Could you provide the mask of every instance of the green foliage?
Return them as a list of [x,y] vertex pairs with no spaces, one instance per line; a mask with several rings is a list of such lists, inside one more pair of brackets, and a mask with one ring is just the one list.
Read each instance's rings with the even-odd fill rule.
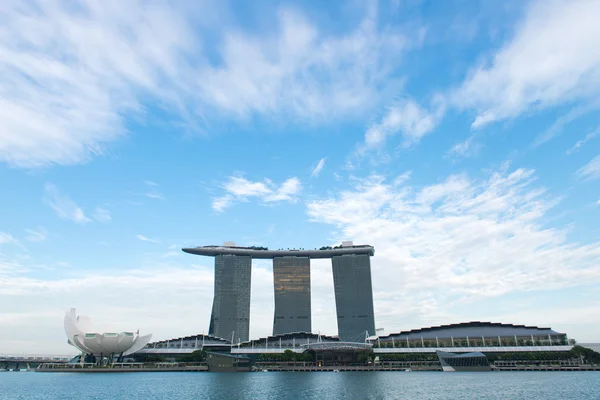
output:
[[286,349],[283,354],[283,359],[286,361],[293,361],[295,358],[295,354],[292,350],[288,349]]
[[588,348],[583,347],[576,344],[569,352],[573,357],[582,357],[586,363],[595,364],[600,364],[600,353]]
[[574,346],[570,351],[558,352],[525,352],[503,353],[487,353],[486,356],[490,362],[499,361],[565,361],[583,358],[585,363],[597,364],[600,363],[600,353],[596,352],[593,350],[579,346]]
[[[373,361],[375,358],[375,354],[371,351],[369,352],[361,352],[358,356],[358,361],[362,363],[367,363]],[[380,359],[381,361],[381,356]]]

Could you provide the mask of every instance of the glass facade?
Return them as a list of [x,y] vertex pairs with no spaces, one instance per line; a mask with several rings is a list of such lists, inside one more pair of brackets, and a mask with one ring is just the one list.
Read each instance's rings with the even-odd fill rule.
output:
[[375,329],[370,261],[369,255],[364,254],[344,255],[332,257],[332,263],[339,339],[344,341],[364,342],[366,333],[370,336],[375,335]]
[[209,334],[229,340],[233,338],[233,342],[247,341],[249,337],[250,303],[251,285],[251,257],[247,256],[225,255],[217,255],[215,259],[214,295],[212,312],[209,330]]
[[310,283],[310,259],[307,257],[301,257],[287,256],[273,258],[274,295],[275,303],[275,309],[273,327],[273,335],[296,332],[311,332],[311,306]]

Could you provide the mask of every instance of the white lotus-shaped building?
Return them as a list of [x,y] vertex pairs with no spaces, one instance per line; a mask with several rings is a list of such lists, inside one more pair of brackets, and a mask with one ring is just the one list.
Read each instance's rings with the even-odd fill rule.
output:
[[136,352],[142,349],[151,340],[152,334],[140,336],[139,331],[135,332],[122,332],[118,333],[108,332],[100,333],[93,325],[90,318],[85,316],[76,316],[76,308],[72,308],[65,313],[64,328],[68,339],[68,343],[75,347],[84,353],[89,354],[98,355],[102,354],[107,356],[112,355],[128,355]]

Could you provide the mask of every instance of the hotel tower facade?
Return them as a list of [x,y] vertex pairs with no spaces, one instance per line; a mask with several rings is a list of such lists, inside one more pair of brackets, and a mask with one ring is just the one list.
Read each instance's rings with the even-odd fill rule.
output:
[[374,255],[374,248],[369,245],[355,245],[351,242],[343,242],[341,246],[332,247],[323,247],[318,250],[269,250],[263,247],[241,247],[227,241],[223,246],[205,246],[182,249],[186,253],[215,257],[214,297],[209,330],[209,334],[230,340],[234,343],[243,342],[249,340],[251,268],[252,259],[273,259],[273,268],[275,309],[273,323],[273,334],[280,334],[296,332],[312,332],[311,306],[310,259],[327,258],[332,260],[333,276],[339,338],[343,341],[364,341],[365,337],[375,335],[375,328],[370,263],[370,257]]

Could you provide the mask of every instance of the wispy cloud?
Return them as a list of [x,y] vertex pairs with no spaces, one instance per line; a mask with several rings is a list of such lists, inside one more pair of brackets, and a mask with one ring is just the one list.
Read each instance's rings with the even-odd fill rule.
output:
[[182,252],[180,251],[169,251],[160,255],[160,258],[173,258],[182,256]]
[[590,103],[578,105],[570,110],[565,114],[558,117],[554,123],[544,132],[536,137],[533,143],[533,147],[535,148],[560,135],[566,126],[593,111],[600,109],[600,102],[596,100]]
[[455,102],[461,107],[474,109],[478,112],[472,127],[479,127],[492,122],[514,117],[532,110],[572,102],[579,99],[593,99],[600,95],[600,54],[597,50],[597,44],[600,40],[600,25],[596,23],[595,16],[600,14],[600,2],[581,0],[572,0],[544,1],[532,1],[524,19],[517,26],[516,31],[509,42],[495,53],[490,61],[474,69],[456,94]]
[[587,134],[584,138],[584,139],[577,141],[574,146],[567,150],[567,155],[570,155],[577,151],[587,142],[595,138],[600,135],[600,127],[595,130]]
[[138,234],[137,233],[136,238],[141,241],[148,242],[156,244],[160,243],[160,241],[158,239],[150,238],[140,234]]
[[152,181],[144,181],[145,185],[148,187],[148,191],[144,193],[144,197],[145,196],[152,199],[165,200],[165,196],[159,191],[159,184]]
[[403,146],[409,146],[418,142],[424,136],[432,131],[439,123],[445,111],[444,102],[441,97],[436,97],[433,102],[433,111],[429,111],[423,108],[411,99],[400,101],[388,109],[380,122],[372,124],[367,130],[365,134],[365,142],[368,147],[375,147],[383,145],[388,138],[396,134],[401,134],[403,138]]
[[320,173],[324,167],[327,159],[327,157],[325,157],[319,160],[319,161],[312,171],[311,174],[312,177],[318,177]]
[[0,245],[5,244],[10,244],[14,245],[21,246],[21,243],[10,234],[5,232],[0,232]]
[[462,157],[470,157],[474,155],[478,152],[480,148],[479,144],[475,142],[475,135],[470,135],[465,141],[455,144],[446,154],[447,157],[459,158]]
[[109,210],[99,207],[97,207],[94,211],[92,215],[92,217],[96,220],[100,222],[107,222],[112,220],[111,212]]
[[252,198],[257,199],[266,204],[271,203],[276,203],[284,201],[295,202],[298,194],[302,188],[301,182],[298,178],[294,177],[287,179],[278,187],[269,179],[262,181],[253,182],[242,177],[232,176],[221,186],[226,192],[224,195],[213,199],[212,206],[214,211],[221,212],[236,202],[245,202]]
[[[191,12],[188,4],[158,0],[150,6],[142,0],[126,2],[81,0],[75,8],[70,2],[10,1],[3,9],[4,22],[0,28],[0,72],[5,83],[0,108],[0,140],[3,144],[0,160],[15,166],[34,167],[80,163],[106,151],[106,145],[126,134],[124,118],[143,118],[142,110],[148,101],[158,102],[185,126],[194,129],[208,116],[230,116],[241,118],[256,115],[271,118],[284,115],[314,122],[366,113],[397,93],[401,83],[392,73],[399,60],[408,49],[420,43],[423,30],[413,29],[402,32],[388,26],[379,26],[376,6],[368,6],[353,28],[335,35],[323,32],[306,16],[292,8],[279,8],[273,25],[262,35],[247,31],[226,21],[215,21],[214,16],[227,14],[208,10],[222,6],[202,3],[202,12]],[[201,39],[206,35],[216,39],[206,42]]]
[[386,182],[384,178],[375,176],[357,181],[353,188],[307,203],[307,212],[312,220],[331,224],[336,238],[354,238],[356,242],[373,244],[377,250],[378,303],[392,305],[409,297],[416,291],[432,293],[439,304],[449,301],[466,301],[516,292],[556,289],[600,282],[600,242],[581,245],[568,241],[566,229],[544,228],[546,213],[557,204],[557,200],[535,184],[535,174],[533,170],[519,169],[512,171],[493,171],[486,180],[471,179],[465,175],[452,175],[440,183],[418,187]]
[[44,202],[52,208],[60,218],[69,220],[81,224],[87,223],[91,221],[85,214],[81,207],[78,206],[68,195],[61,193],[55,185],[50,183],[45,183],[45,193]]
[[46,229],[42,227],[39,227],[35,229],[25,229],[25,230],[28,234],[29,235],[25,238],[29,241],[34,242],[43,242],[45,241],[47,237],[47,233],[48,233]]
[[596,179],[600,179],[600,155],[598,155],[588,163],[578,170],[575,175],[580,179],[584,181],[594,180]]

